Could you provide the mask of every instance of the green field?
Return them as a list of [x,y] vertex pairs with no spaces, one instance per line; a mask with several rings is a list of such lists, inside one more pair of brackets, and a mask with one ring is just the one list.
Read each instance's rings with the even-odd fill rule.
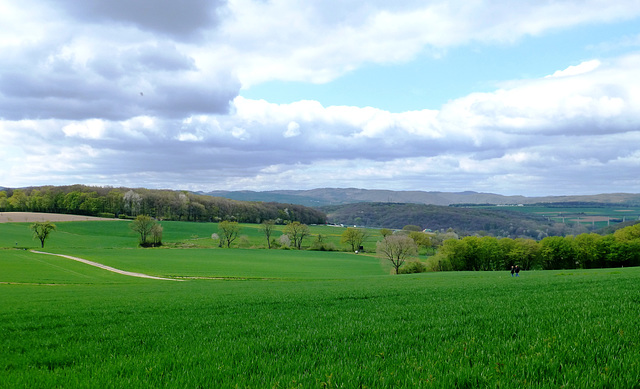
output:
[[544,217],[551,221],[559,223],[579,223],[588,226],[599,228],[605,227],[609,225],[626,221],[640,220],[640,207],[618,206],[604,206],[600,207],[586,206],[547,206],[525,205],[523,206],[486,206],[482,208],[495,209],[505,209]]
[[[392,276],[374,256],[335,252],[203,248],[215,225],[179,223],[163,224],[169,248],[139,249],[125,222],[59,223],[44,250],[78,256],[125,270],[172,277],[190,277],[181,282],[132,278],[59,257],[32,253],[12,246],[35,248],[26,224],[0,224],[0,248],[0,272],[0,388],[90,387],[95,388],[201,387],[214,388],[359,388],[478,388],[640,387],[640,272],[639,268],[523,272],[518,279],[505,272],[461,272]],[[259,232],[246,234],[258,239]]]
[[[115,220],[111,221],[63,222],[54,223],[57,227],[57,231],[53,232],[50,239],[46,243],[46,248],[53,250],[59,248],[66,250],[70,248],[135,248],[137,244],[136,235],[129,227],[129,221]],[[218,232],[216,223],[198,223],[165,221],[160,223],[163,227],[163,243],[169,247],[193,248],[198,247],[217,247],[219,241],[211,239],[212,234]],[[39,243],[31,237],[28,227],[29,223],[0,223],[0,247],[38,248]],[[339,251],[347,248],[340,244],[341,235],[346,228],[326,226],[310,226],[310,236],[304,239],[303,247],[309,247],[319,234],[323,237],[324,241],[332,243]],[[233,246],[260,247],[266,247],[267,243],[265,237],[258,224],[241,224],[241,230],[239,238],[234,242]],[[375,243],[379,236],[377,230],[371,230],[368,238],[364,245],[366,250],[375,252]],[[283,232],[284,226],[276,225],[272,238],[278,239]]]

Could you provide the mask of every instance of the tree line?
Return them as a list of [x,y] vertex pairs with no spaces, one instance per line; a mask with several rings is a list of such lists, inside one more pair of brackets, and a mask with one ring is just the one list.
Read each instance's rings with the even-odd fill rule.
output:
[[436,255],[428,259],[427,263],[432,270],[462,270],[471,271],[494,270],[504,270],[516,265],[525,270],[536,269],[551,270],[558,269],[599,268],[640,266],[640,223],[617,230],[611,234],[605,236],[594,233],[585,233],[574,236],[550,236],[538,241],[522,238],[503,238],[470,236],[459,239],[450,239],[444,240]]
[[260,223],[264,220],[273,220],[280,224],[290,221],[296,221],[309,224],[321,224],[326,222],[326,215],[321,211],[301,205],[239,201],[182,191],[101,187],[78,185],[69,186],[48,186],[17,189],[5,189],[0,192],[0,211],[7,211],[59,213],[121,218],[134,218],[139,215],[146,215],[158,220],[167,220],[205,222],[216,222],[227,220],[245,223]]

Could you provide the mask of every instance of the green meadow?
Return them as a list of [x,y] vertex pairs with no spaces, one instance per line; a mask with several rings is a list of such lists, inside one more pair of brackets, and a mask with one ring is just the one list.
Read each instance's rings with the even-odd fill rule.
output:
[[[61,223],[46,243],[44,251],[78,256],[124,270],[173,278],[180,281],[162,281],[125,276],[60,257],[33,253],[22,248],[39,249],[24,223],[0,224],[0,388],[64,387],[109,388],[190,387],[199,388],[550,388],[569,387],[640,388],[640,268],[520,272],[518,279],[505,272],[452,272],[394,276],[375,256],[349,253],[217,247],[209,236],[216,231],[216,224],[163,223],[165,248],[137,249],[136,238],[125,221]],[[313,227],[312,234],[323,234],[339,243],[340,228]],[[242,228],[252,246],[262,245],[257,226]],[[367,245],[376,246],[373,237]]]

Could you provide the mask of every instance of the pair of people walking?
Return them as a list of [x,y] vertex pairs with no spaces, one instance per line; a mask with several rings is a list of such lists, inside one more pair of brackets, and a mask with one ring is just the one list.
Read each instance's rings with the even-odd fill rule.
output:
[[518,265],[516,265],[511,267],[511,276],[513,277],[515,273],[515,277],[518,277],[520,269]]

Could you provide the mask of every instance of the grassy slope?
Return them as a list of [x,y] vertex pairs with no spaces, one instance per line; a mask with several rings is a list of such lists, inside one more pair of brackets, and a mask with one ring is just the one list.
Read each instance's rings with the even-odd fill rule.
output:
[[[350,254],[255,250],[146,250],[130,248],[131,235],[125,230],[115,230],[112,236],[100,236],[104,245],[111,244],[116,248],[99,250],[90,246],[109,226],[79,224],[61,229],[51,241],[52,250],[81,252],[99,259],[162,274],[213,274],[221,270],[267,275],[291,270],[284,278],[267,280],[192,280],[184,282],[153,281],[122,276],[60,258],[38,255],[19,250],[0,250],[0,282],[44,283],[57,285],[0,284],[0,387],[381,387],[637,387],[640,383],[638,352],[640,348],[640,291],[637,286],[640,269],[528,272],[515,279],[505,272],[469,273],[439,273],[405,276],[388,276],[367,257]],[[231,256],[217,264],[224,252]]]
[[[86,222],[60,222],[54,223],[57,227],[57,231],[53,232],[45,245],[46,249],[91,248],[135,248],[137,244],[137,236],[129,227],[129,222],[117,221],[88,221]],[[211,239],[211,235],[218,232],[216,223],[161,222],[163,229],[163,242],[169,246],[192,247],[216,247],[218,242]],[[39,242],[32,239],[28,223],[0,223],[0,248],[17,247],[35,248],[39,246]],[[342,249],[340,238],[345,228],[322,226],[310,226],[310,236],[305,239],[303,245],[309,247],[319,233],[324,237],[325,241],[333,243],[338,249]],[[260,225],[252,224],[241,224],[240,236],[246,236],[250,245],[257,247],[266,247],[266,238],[260,229]],[[377,230],[371,230],[370,237],[365,244],[365,248],[374,252]],[[272,238],[278,239],[283,232],[284,226],[276,226]],[[239,237],[232,245],[236,246],[242,242]]]

